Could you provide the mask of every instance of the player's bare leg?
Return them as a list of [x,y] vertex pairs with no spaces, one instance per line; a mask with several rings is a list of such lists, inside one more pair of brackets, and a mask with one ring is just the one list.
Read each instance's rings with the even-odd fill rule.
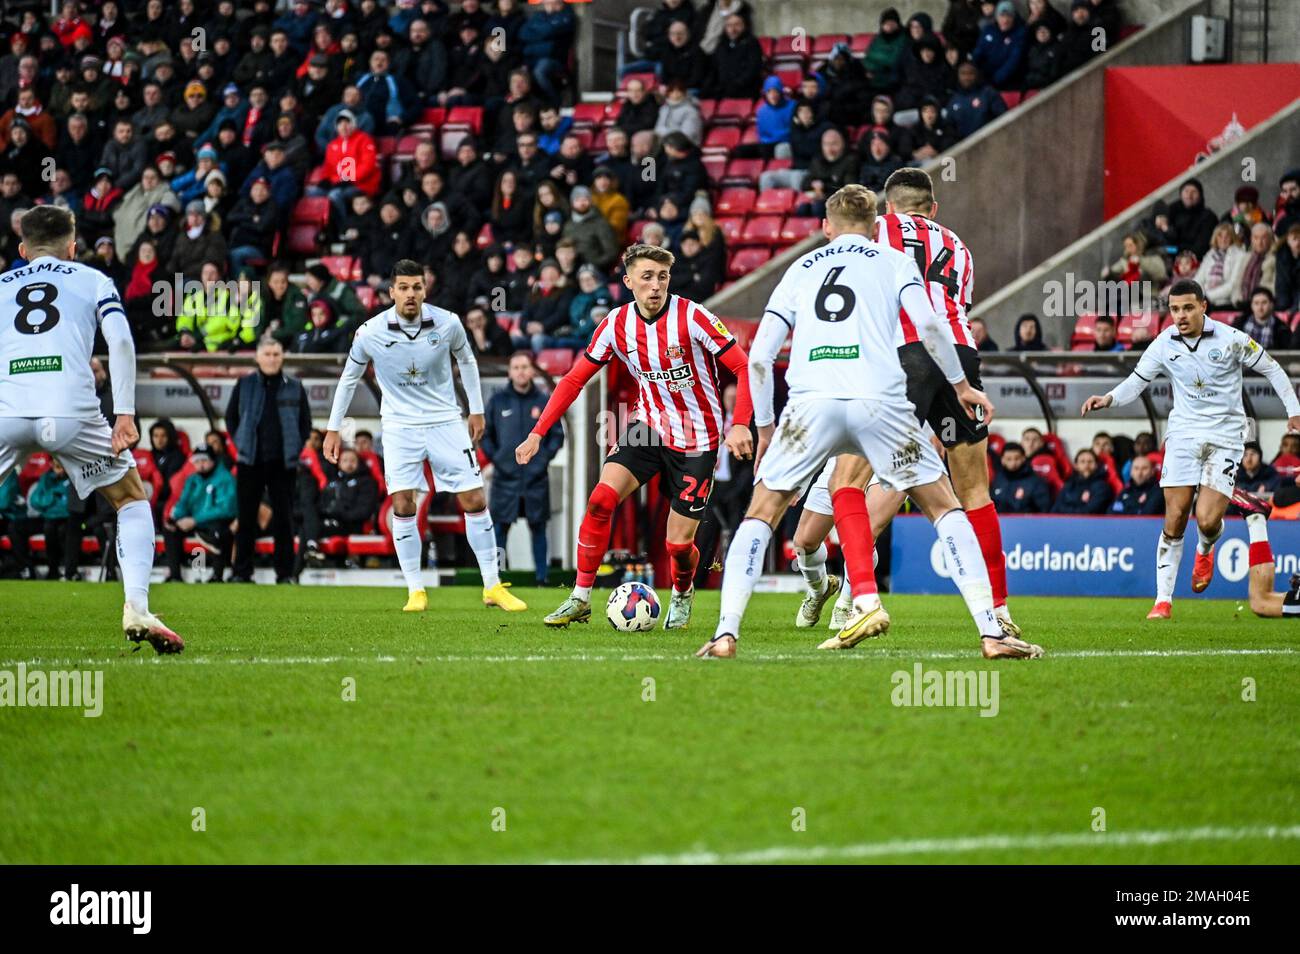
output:
[[421,571],[421,560],[423,544],[418,527],[417,515],[418,491],[412,488],[392,491],[392,536],[399,566],[408,587],[408,598],[403,608],[403,612],[423,612],[427,610],[428,602]]
[[741,621],[763,563],[773,531],[795,499],[797,491],[779,491],[768,488],[761,480],[755,485],[746,515],[736,530],[727,551],[724,564],[719,622],[713,637],[695,653],[698,658],[731,658],[735,656]]
[[145,490],[136,470],[132,468],[121,478],[112,484],[99,488],[101,495],[117,512],[116,548],[124,589],[123,629],[127,639],[137,643],[146,640],[160,654],[180,653],[185,647],[184,640],[150,611],[148,599],[149,579],[154,557],[155,533],[152,512]]
[[1006,569],[999,520],[989,492],[987,439],[974,444],[958,444],[947,450],[947,459],[954,490],[976,534],[988,573],[994,601],[994,611],[1004,632],[1017,637],[1022,635],[1020,627],[1013,621],[1007,603]]
[[809,628],[816,625],[826,602],[842,591],[839,577],[826,571],[827,548],[826,540],[834,524],[832,516],[811,510],[805,507],[792,540],[797,565],[806,583],[807,591],[796,614],[795,622],[796,628]]
[[1199,532],[1192,576],[1192,588],[1194,592],[1203,592],[1213,579],[1215,545],[1224,532],[1224,519],[1230,499],[1218,491],[1203,485],[1198,489],[1195,510],[1195,514]]
[[1230,500],[1244,512],[1249,536],[1249,607],[1255,615],[1265,618],[1279,618],[1285,615],[1284,606],[1289,604],[1300,609],[1300,574],[1293,574],[1289,581],[1290,591],[1285,594],[1274,590],[1276,567],[1267,532],[1267,521],[1273,509],[1270,502],[1237,488]]
[[984,657],[990,659],[1013,658],[1037,658],[1043,655],[1042,647],[1027,642],[1005,631],[1001,626],[993,610],[992,592],[979,543],[964,510],[960,508],[957,497],[946,477],[929,484],[910,489],[909,493],[932,523],[942,543],[947,558],[950,575],[956,584],[978,629]]
[[874,572],[875,558],[873,533],[864,489],[871,476],[871,467],[864,457],[847,454],[839,456],[830,480],[831,498],[852,595],[852,611],[848,620],[837,633],[820,644],[821,649],[835,650],[852,648],[864,639],[880,636],[887,632],[891,621],[879,598]]
[[669,511],[666,528],[666,546],[672,565],[673,583],[668,611],[663,625],[665,630],[686,628],[690,621],[695,593],[693,580],[699,561],[699,552],[694,542],[700,521],[685,516],[674,510]]
[[575,585],[571,593],[558,608],[544,618],[544,624],[550,627],[563,628],[575,622],[589,623],[591,612],[591,593],[601,561],[607,549],[613,517],[618,505],[639,487],[639,481],[626,466],[608,461],[602,469],[599,481],[592,490],[579,530],[576,556],[577,576]]
[[1156,565],[1157,592],[1154,604],[1146,619],[1171,619],[1173,593],[1182,557],[1185,531],[1193,500],[1194,487],[1164,487],[1164,493],[1166,508],[1162,532],[1157,546]]
[[509,613],[527,610],[527,604],[509,592],[507,583],[501,582],[499,572],[499,559],[492,519],[487,507],[487,501],[483,489],[479,487],[458,493],[457,499],[465,515],[465,529],[467,541],[474,553],[479,566],[483,584],[482,599],[485,606],[501,608]]

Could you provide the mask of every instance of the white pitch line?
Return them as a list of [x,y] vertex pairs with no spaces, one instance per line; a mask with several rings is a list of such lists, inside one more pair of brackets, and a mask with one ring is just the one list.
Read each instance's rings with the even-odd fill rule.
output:
[[1077,832],[1036,835],[998,835],[921,839],[803,847],[781,846],[738,852],[691,851],[673,855],[657,854],[629,858],[581,859],[549,859],[534,863],[572,865],[730,865],[855,860],[922,855],[954,855],[990,850],[1018,850],[1039,851],[1063,848],[1115,848],[1213,841],[1284,840],[1300,838],[1300,825],[1271,825],[1236,828],[1214,827],[1126,832]]
[[[692,658],[686,654],[569,654],[485,655],[340,656],[264,657],[183,656],[162,658],[157,656],[121,656],[96,659],[92,657],[11,659],[0,662],[0,667],[54,665],[152,664],[169,666],[198,665],[326,665],[344,663],[543,663],[568,662],[621,663],[636,662],[685,662]],[[938,651],[914,653],[892,647],[884,652],[872,650],[851,653],[785,652],[743,652],[740,658],[765,662],[809,662],[815,660],[848,659],[864,662],[879,661],[961,660],[983,662],[974,650],[967,652]],[[1082,650],[1048,651],[1045,659],[1084,659],[1283,656],[1300,654],[1300,650],[1288,647],[1169,650]]]

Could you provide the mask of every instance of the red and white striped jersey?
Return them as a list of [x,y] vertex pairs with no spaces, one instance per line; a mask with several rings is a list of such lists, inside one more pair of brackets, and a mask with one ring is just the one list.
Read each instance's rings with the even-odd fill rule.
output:
[[632,419],[647,422],[658,434],[668,448],[686,453],[717,449],[723,430],[723,413],[714,357],[735,344],[735,339],[721,321],[701,305],[676,295],[670,295],[663,311],[652,321],[640,317],[634,302],[611,311],[595,331],[586,353],[591,360],[603,364],[619,356],[639,383],[639,399]]
[[[973,260],[967,247],[951,230],[923,216],[905,213],[889,213],[877,218],[876,241],[914,256],[935,310],[940,317],[946,317],[954,344],[975,347],[967,316],[973,285]],[[898,332],[896,338],[899,345],[920,340],[916,327],[904,309],[900,308]]]

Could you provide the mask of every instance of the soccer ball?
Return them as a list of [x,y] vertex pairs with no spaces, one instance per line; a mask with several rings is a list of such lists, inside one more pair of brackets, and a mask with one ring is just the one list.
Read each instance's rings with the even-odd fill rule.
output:
[[661,605],[655,591],[649,586],[640,582],[626,582],[617,587],[610,596],[607,605],[607,617],[612,627],[621,632],[631,633],[648,631],[654,627],[660,617]]

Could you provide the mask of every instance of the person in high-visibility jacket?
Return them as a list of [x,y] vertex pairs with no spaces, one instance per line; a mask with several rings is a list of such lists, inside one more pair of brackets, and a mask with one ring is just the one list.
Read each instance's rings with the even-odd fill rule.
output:
[[229,284],[220,282],[220,269],[216,263],[209,262],[202,265],[201,286],[185,294],[176,325],[180,348],[196,350],[200,345],[210,353],[224,348],[233,349],[254,345],[261,318],[260,297],[250,289],[233,294]]

